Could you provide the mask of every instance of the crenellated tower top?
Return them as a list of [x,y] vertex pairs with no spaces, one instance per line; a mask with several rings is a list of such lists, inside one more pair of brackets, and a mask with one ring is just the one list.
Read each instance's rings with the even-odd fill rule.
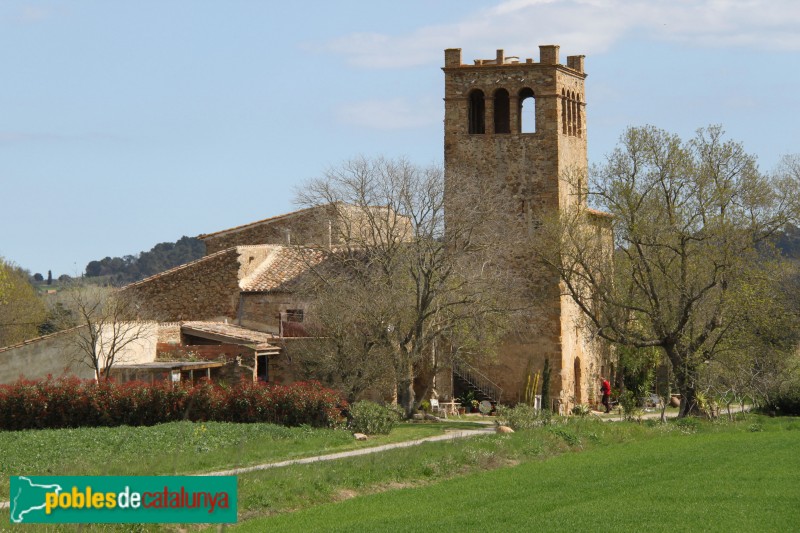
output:
[[475,59],[470,65],[462,63],[461,48],[445,49],[445,167],[450,186],[454,185],[456,170],[470,169],[485,177],[492,177],[509,196],[509,205],[524,214],[527,220],[535,220],[537,212],[546,207],[556,207],[581,198],[581,192],[572,190],[558,179],[567,172],[587,168],[584,55],[568,56],[566,65],[560,64],[559,45],[541,45],[539,49],[539,61],[529,58],[522,60],[517,56],[506,56],[504,50],[498,49],[493,59]]

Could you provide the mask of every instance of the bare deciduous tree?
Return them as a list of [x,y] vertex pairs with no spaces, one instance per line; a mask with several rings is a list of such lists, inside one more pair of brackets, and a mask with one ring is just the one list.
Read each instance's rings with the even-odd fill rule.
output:
[[76,327],[73,340],[80,361],[94,370],[97,379],[109,379],[112,369],[116,364],[128,362],[125,354],[154,333],[155,323],[151,321],[143,321],[139,319],[140,311],[137,301],[126,294],[110,288],[93,285],[75,285],[59,293],[61,305],[69,312],[63,316],[69,323],[63,326]]
[[354,359],[338,359],[343,371],[358,373],[368,368],[357,361],[379,362],[379,367],[397,383],[399,401],[409,415],[418,403],[414,388],[415,380],[423,398],[429,393],[435,373],[453,357],[463,357],[473,353],[491,354],[501,333],[509,327],[511,274],[502,268],[493,241],[486,234],[504,226],[493,204],[494,195],[487,190],[482,203],[473,200],[482,196],[472,189],[486,186],[479,178],[465,179],[460,191],[448,191],[446,218],[444,179],[441,167],[418,167],[404,160],[369,159],[354,159],[307,183],[297,193],[301,206],[331,206],[334,214],[335,245],[312,287],[306,287],[322,335],[336,341],[340,354]]

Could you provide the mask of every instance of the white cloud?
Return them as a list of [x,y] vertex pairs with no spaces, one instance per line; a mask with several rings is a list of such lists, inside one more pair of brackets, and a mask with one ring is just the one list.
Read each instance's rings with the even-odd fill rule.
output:
[[374,68],[395,68],[442,62],[444,48],[459,47],[465,48],[465,58],[473,58],[472,53],[491,55],[499,43],[510,53],[534,53],[540,44],[561,44],[570,47],[563,52],[597,54],[606,51],[617,41],[632,33],[657,41],[677,42],[706,47],[745,47],[768,51],[800,51],[800,3],[795,0],[509,0],[470,14],[450,24],[421,27],[409,34],[365,33],[350,34],[326,43],[324,48],[343,55],[355,66]]
[[21,17],[23,20],[32,21],[36,21],[44,19],[50,16],[51,11],[47,9],[42,7],[31,6],[27,6],[22,9]]
[[337,110],[337,118],[345,123],[361,127],[380,130],[390,130],[407,129],[426,126],[440,122],[443,117],[443,110],[433,101],[410,102],[406,97],[381,100],[369,100],[344,104]]

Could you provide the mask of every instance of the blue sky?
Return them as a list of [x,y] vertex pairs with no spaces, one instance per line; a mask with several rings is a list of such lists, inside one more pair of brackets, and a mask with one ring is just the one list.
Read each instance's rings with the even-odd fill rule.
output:
[[601,162],[626,126],[652,124],[688,137],[699,127],[717,123],[759,158],[762,170],[771,171],[783,154],[800,152],[800,105],[800,3],[795,0],[745,1],[703,0],[559,0],[354,2],[350,1],[262,2],[233,0],[31,2],[0,0],[0,256],[34,272],[79,275],[90,260],[136,253],[161,242],[223,229],[292,210],[295,187],[352,156],[404,156],[419,164],[442,162],[443,48],[462,47],[464,61],[494,57],[497,47],[511,55],[538,58],[538,44],[560,44],[562,61],[571,54],[586,54],[589,162]]

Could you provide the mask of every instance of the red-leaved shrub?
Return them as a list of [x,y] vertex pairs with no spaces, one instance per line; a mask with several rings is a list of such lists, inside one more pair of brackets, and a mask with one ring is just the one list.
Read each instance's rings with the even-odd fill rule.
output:
[[347,407],[336,391],[323,387],[317,382],[303,382],[285,386],[244,381],[234,386],[225,387],[204,380],[193,386],[185,384],[132,382],[121,384],[110,381],[82,381],[76,378],[46,379],[37,381],[21,380],[9,385],[0,385],[0,430],[15,430],[45,428],[65,428],[87,426],[144,426],[179,420],[240,422],[266,422],[290,426],[306,424],[318,427],[333,427],[340,423],[342,409]]

